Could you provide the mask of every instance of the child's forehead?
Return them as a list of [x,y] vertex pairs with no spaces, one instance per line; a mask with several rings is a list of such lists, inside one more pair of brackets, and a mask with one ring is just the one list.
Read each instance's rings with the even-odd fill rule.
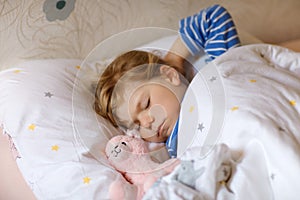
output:
[[118,81],[114,89],[114,92],[116,92],[120,94],[123,94],[124,98],[124,99],[128,99],[131,96],[138,90],[143,90],[144,88],[144,86],[148,86],[152,84],[159,84],[163,86],[166,84],[163,79],[159,76],[157,77],[155,77],[148,80],[142,79],[144,80],[129,80],[131,79],[126,80]]
[[144,86],[148,86],[152,84],[159,84],[163,86],[167,86],[168,82],[166,81],[162,75],[158,75],[147,79],[133,80],[127,80],[126,88],[127,87],[132,89],[136,89],[135,90]]
[[145,92],[149,92],[153,89],[155,93],[155,87],[151,87],[154,86],[158,86],[158,85],[166,88],[170,90],[174,89],[169,86],[168,82],[161,78],[155,78],[150,80],[137,83],[132,82],[131,84],[126,84],[126,88],[122,91],[124,94],[124,99],[127,100],[128,104],[128,106],[137,102],[134,102],[139,100],[140,99],[136,97],[142,97]]

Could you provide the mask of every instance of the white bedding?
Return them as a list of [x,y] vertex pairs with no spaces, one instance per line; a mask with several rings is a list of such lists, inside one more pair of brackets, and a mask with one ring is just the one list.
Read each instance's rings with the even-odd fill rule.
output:
[[[178,154],[182,160],[195,159],[194,167],[198,169],[202,166],[206,166],[206,170],[197,180],[194,192],[166,177],[161,182],[161,187],[154,187],[150,190],[145,199],[151,196],[155,199],[175,198],[194,199],[253,199],[298,199],[300,192],[300,111],[300,54],[292,52],[280,47],[268,45],[251,45],[234,49],[223,55],[211,63],[198,73],[192,82],[183,101],[179,127]],[[224,158],[224,153],[215,154],[221,143],[227,144],[232,156],[230,162],[233,170],[224,190],[216,180],[212,181],[209,177],[215,177],[217,171],[213,169],[218,162]],[[224,103],[218,102],[225,99]],[[204,146],[209,148],[200,148]]]
[[[26,181],[38,199],[90,198],[107,198],[107,192],[111,183],[119,179],[123,180],[125,185],[128,184],[118,172],[104,165],[105,161],[101,150],[109,138],[119,132],[104,121],[95,124],[94,111],[90,107],[90,98],[94,93],[82,93],[74,89],[76,77],[79,78],[85,67],[80,60],[75,60],[53,59],[55,60],[40,60],[27,62],[17,65],[12,69],[0,73],[0,96],[0,121],[6,133],[10,135],[20,155],[16,160]],[[233,152],[243,152],[243,157],[233,157],[231,162],[233,167],[238,173],[233,174],[230,184],[231,190],[235,191],[235,197],[243,198],[237,194],[247,194],[250,192],[241,190],[251,188],[242,186],[257,183],[255,177],[248,179],[250,173],[255,173],[257,178],[265,176],[263,187],[255,187],[255,196],[247,196],[254,199],[267,195],[294,195],[294,188],[283,188],[289,186],[284,182],[291,181],[297,187],[297,176],[293,174],[299,169],[299,156],[295,153],[294,161],[288,147],[296,152],[299,152],[297,140],[288,141],[286,136],[280,141],[275,137],[268,138],[268,133],[263,137],[256,137],[252,135],[259,127],[266,133],[269,127],[261,127],[260,123],[250,120],[251,116],[245,116],[244,120],[248,123],[253,123],[251,130],[240,130],[244,127],[234,122],[237,120],[244,121],[236,111],[241,110],[243,103],[250,106],[251,99],[240,99],[244,94],[239,90],[240,83],[233,82],[246,77],[243,70],[260,69],[270,69],[272,73],[268,71],[269,76],[276,75],[279,82],[288,80],[292,75],[286,73],[284,80],[281,74],[274,74],[279,70],[269,67],[268,63],[284,67],[299,74],[299,54],[292,53],[278,47],[264,46],[259,45],[240,48],[224,55],[215,61],[216,66],[202,68],[223,70],[221,74],[228,74],[222,80],[226,84],[213,87],[208,84],[217,82],[206,81],[203,86],[212,89],[225,86],[226,91],[222,93],[208,93],[212,91],[198,89],[200,81],[196,81],[200,76],[196,77],[192,84],[201,94],[196,96],[198,101],[202,103],[198,111],[198,107],[194,105],[193,110],[198,112],[190,112],[186,114],[198,114],[188,122],[197,122],[201,119],[204,124],[189,124],[204,135],[207,130],[215,130],[208,126],[212,120],[212,110],[220,107],[211,104],[221,98],[223,93],[227,95],[226,101],[218,101],[220,106],[228,106],[223,108],[227,113],[226,118],[223,135],[218,141],[226,143]],[[284,113],[278,126],[285,130],[295,131],[290,129],[293,123],[284,123],[285,119],[299,120],[299,90],[293,97],[297,105],[288,108],[289,103],[278,106],[277,114],[281,111],[288,111],[285,106],[295,113]],[[192,152],[202,150],[198,145],[203,143],[204,136],[187,141],[189,146],[190,141],[195,141],[195,149],[190,151],[189,158],[187,154],[181,158],[188,160],[196,154]],[[278,156],[291,155],[290,160],[281,164],[285,164],[291,174],[286,174],[282,170],[285,166],[274,164]],[[173,195],[172,191],[180,191],[186,195],[184,187],[179,188],[175,185],[166,183],[168,195]],[[214,163],[214,156],[210,157],[210,162],[202,158],[202,154],[198,157],[199,165]],[[159,40],[160,48],[167,49],[170,45],[170,41],[166,44]],[[157,48],[156,43],[150,43],[140,48]],[[299,88],[299,78],[294,78],[294,91]],[[292,93],[276,94],[281,99]],[[259,84],[259,81],[250,83],[246,81],[244,87],[254,84]],[[189,190],[188,195],[199,194],[196,190]],[[232,125],[226,121],[228,117],[234,118]],[[157,198],[162,199],[164,194],[156,192]],[[275,140],[274,144],[263,142],[269,139]],[[89,58],[95,56],[100,51],[94,51]],[[233,106],[239,106],[238,110],[230,111]],[[255,159],[257,155],[263,155],[262,151],[266,154],[259,159]],[[244,62],[248,65],[250,61],[252,68],[243,66]],[[206,171],[206,176],[217,171]],[[183,131],[190,134],[192,139],[194,132]],[[255,73],[264,73],[266,70],[259,70]],[[273,190],[265,190],[269,184]],[[251,169],[254,161],[256,171]],[[250,150],[253,146],[257,147],[254,152]],[[269,155],[274,152],[276,156],[274,158]],[[214,73],[214,70],[208,70],[207,73]],[[222,122],[222,115],[213,115],[219,117]],[[180,142],[179,148],[185,150]],[[264,58],[260,57],[260,53],[265,54]],[[184,100],[190,104],[193,100]],[[72,109],[72,105],[76,105],[76,110]],[[166,37],[172,41],[174,37]],[[235,98],[238,102],[229,100]],[[208,189],[202,189],[210,194]],[[209,154],[219,156],[223,154]],[[266,195],[265,191],[272,191]],[[235,63],[239,66],[230,66]],[[94,57],[98,59],[105,59],[100,57]],[[271,94],[267,88],[266,93]],[[292,160],[297,164],[292,165]],[[87,61],[95,61],[88,58]],[[289,142],[290,146],[284,145]],[[278,118],[277,115],[270,115]],[[299,126],[294,129],[299,130]],[[252,131],[249,135],[247,131]],[[213,180],[210,184],[215,184]],[[292,85],[291,81],[287,84]],[[276,131],[280,133],[284,131]]]
[[[5,48],[0,49],[0,69],[13,68],[9,71],[0,72],[0,124],[11,138],[19,152],[16,160],[24,178],[38,199],[99,199],[106,198],[109,185],[113,181],[122,177],[119,173],[103,165],[94,159],[86,142],[82,142],[79,134],[74,134],[75,129],[87,131],[89,136],[95,137],[94,142],[102,144],[91,128],[93,121],[89,121],[86,115],[80,115],[75,120],[81,121],[82,125],[74,126],[72,115],[77,113],[72,111],[72,88],[79,64],[99,42],[123,30],[139,27],[162,27],[177,30],[179,19],[195,13],[201,9],[215,3],[219,3],[225,6],[232,14],[237,26],[243,44],[263,42],[276,43],[299,37],[299,12],[300,5],[298,0],[291,0],[283,1],[277,0],[253,1],[244,0],[235,2],[214,0],[206,1],[193,0],[189,1],[129,1],[119,2],[92,0],[88,1],[80,0],[75,1],[70,0],[65,9],[60,9],[53,4],[53,8],[47,15],[44,8],[44,3],[54,1],[50,0],[37,1],[33,0],[11,0],[1,2],[0,23],[0,42]],[[108,48],[102,51],[97,52],[97,59],[105,59],[105,54],[132,48],[126,43],[137,45],[138,41],[144,42],[148,39],[154,39],[155,34],[150,32],[132,41],[125,41],[117,44],[118,48],[111,48],[113,43],[109,43]],[[104,132],[106,136],[101,138],[105,141],[117,132],[114,128],[103,122],[99,123],[100,133]],[[4,189],[0,188],[0,199],[11,199],[10,192]],[[14,192],[23,195],[19,184],[15,184]],[[2,182],[14,183],[14,175]],[[48,21],[49,14],[58,19],[54,21]],[[10,174],[15,173],[12,169],[1,173]],[[82,104],[79,109],[86,111],[86,104]],[[59,20],[60,16],[66,14],[67,18]],[[73,60],[61,60],[57,58],[70,58]],[[73,10],[69,9],[71,5],[75,5]],[[247,33],[243,38],[243,30]],[[8,164],[2,160],[2,164]],[[4,192],[5,197],[1,196]]]

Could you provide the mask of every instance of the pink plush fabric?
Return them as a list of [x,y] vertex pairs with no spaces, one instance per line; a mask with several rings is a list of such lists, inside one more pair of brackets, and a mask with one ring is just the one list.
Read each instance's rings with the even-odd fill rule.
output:
[[[169,174],[179,163],[179,160],[175,159],[170,159],[163,163],[158,163],[153,161],[150,155],[147,147],[147,143],[143,140],[139,138],[134,138],[129,136],[123,135],[119,135],[112,138],[108,143],[106,147],[106,154],[109,161],[112,166],[117,170],[122,173],[127,180],[135,187],[127,188],[130,186],[126,185],[125,187],[118,181],[113,183],[110,188],[110,197],[113,199],[121,198],[122,199],[126,196],[128,197],[129,195],[135,199],[141,199],[144,194],[152,185],[156,180],[162,176]],[[133,193],[135,194],[128,194],[128,192]]]
[[18,168],[14,158],[11,151],[9,141],[2,132],[3,131],[0,125],[0,159],[2,164],[0,166],[0,175],[2,180],[0,183],[0,199],[22,199],[35,200],[35,198],[32,192],[24,180]]

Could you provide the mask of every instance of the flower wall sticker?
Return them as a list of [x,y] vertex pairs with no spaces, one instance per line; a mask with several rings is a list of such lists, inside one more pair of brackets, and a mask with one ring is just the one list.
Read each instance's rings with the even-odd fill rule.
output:
[[46,15],[46,18],[48,21],[63,20],[67,19],[74,9],[76,0],[46,0],[44,3],[43,7],[43,11]]

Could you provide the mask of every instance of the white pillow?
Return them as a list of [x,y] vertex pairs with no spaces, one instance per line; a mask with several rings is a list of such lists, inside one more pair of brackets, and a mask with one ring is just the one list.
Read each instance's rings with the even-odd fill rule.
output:
[[[5,71],[0,72],[0,123],[3,127],[6,133],[10,135],[18,151],[20,157],[16,160],[21,171],[25,179],[38,199],[99,199],[108,198],[108,191],[110,183],[115,180],[118,173],[105,165],[106,159],[102,151],[105,146],[108,139],[114,135],[119,134],[118,130],[101,118],[97,119],[99,123],[94,125],[87,117],[85,113],[92,112],[86,110],[86,105],[76,107],[76,113],[72,109],[72,102],[81,102],[85,103],[87,96],[84,95],[72,96],[74,80],[77,72],[81,70],[80,66],[81,60],[74,60],[59,59],[55,60],[39,60],[26,62]],[[99,154],[96,160],[89,152],[89,147],[80,138],[82,134],[79,135],[74,129],[79,127],[80,130],[85,130],[84,135],[90,138],[94,138],[94,142],[93,146]],[[72,124],[72,120],[76,122],[76,126]]]

